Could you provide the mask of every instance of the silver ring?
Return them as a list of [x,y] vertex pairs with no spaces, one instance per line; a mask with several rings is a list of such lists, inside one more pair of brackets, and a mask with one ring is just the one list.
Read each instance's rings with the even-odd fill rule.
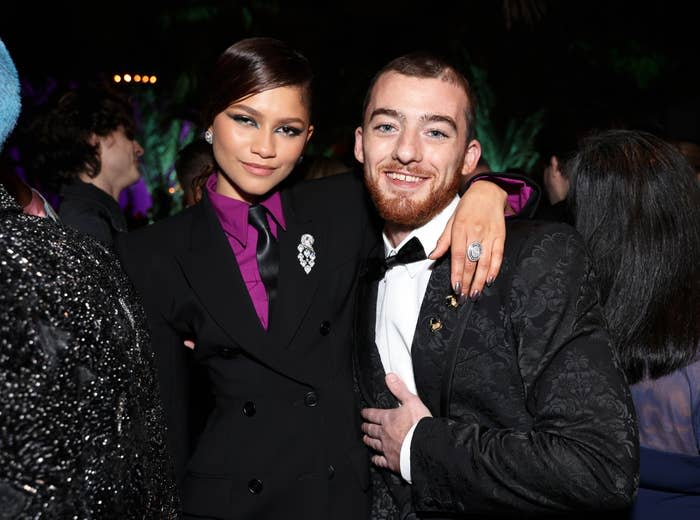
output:
[[482,253],[482,246],[480,242],[476,241],[470,244],[467,251],[467,258],[472,262],[476,262],[479,260]]

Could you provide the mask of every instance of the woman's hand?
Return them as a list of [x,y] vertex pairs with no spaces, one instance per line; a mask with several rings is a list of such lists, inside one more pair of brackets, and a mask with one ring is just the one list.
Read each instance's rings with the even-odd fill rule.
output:
[[[485,284],[490,285],[495,279],[502,263],[505,237],[505,220],[504,213],[510,210],[507,200],[507,193],[496,184],[486,181],[475,181],[463,195],[457,208],[439,239],[436,247],[430,255],[431,259],[440,258],[451,246],[451,281],[455,294],[464,298],[468,297],[475,301],[481,294]],[[481,243],[481,254],[475,262],[467,257],[468,247],[475,242]]]

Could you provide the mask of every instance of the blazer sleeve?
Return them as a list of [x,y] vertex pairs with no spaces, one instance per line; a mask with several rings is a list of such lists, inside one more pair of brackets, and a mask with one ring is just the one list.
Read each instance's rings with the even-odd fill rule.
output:
[[168,311],[173,300],[169,290],[173,285],[168,280],[167,260],[150,249],[147,243],[148,239],[133,232],[120,235],[116,242],[116,248],[124,268],[138,293],[146,315],[155,362],[159,389],[167,426],[168,444],[174,461],[177,480],[181,482],[190,453],[193,434],[192,427],[195,422],[193,411],[197,406],[191,390],[195,374],[193,370],[190,351],[183,344],[183,335],[168,318]]
[[567,226],[552,224],[547,233],[539,233],[527,240],[520,250],[506,289],[506,326],[514,344],[514,355],[522,381],[531,428],[523,430],[487,427],[476,422],[459,422],[446,418],[425,418],[418,423],[411,445],[412,499],[415,510],[424,512],[535,515],[581,511],[608,511],[626,509],[632,501],[638,482],[639,447],[633,403],[623,375],[615,360],[598,301],[590,261],[580,236]]

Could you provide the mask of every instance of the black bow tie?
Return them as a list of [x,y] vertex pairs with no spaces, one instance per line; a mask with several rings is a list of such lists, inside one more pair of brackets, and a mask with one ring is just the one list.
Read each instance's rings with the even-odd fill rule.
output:
[[383,278],[386,272],[396,266],[415,262],[427,259],[423,246],[417,237],[412,237],[404,246],[400,248],[396,254],[383,259],[377,258],[368,259],[366,271],[368,277],[373,280],[379,280]]

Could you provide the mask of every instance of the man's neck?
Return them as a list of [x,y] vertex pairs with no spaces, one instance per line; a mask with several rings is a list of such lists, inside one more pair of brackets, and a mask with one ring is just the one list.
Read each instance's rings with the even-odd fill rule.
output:
[[105,177],[103,177],[100,175],[91,178],[86,174],[80,174],[79,177],[81,181],[93,185],[97,188],[103,191],[118,202],[120,194],[124,187],[114,185],[108,182]]
[[386,222],[385,221],[384,232],[387,238],[394,248],[398,246],[416,227],[411,226],[407,226]]
[[401,224],[385,220],[383,232],[387,245],[394,249],[404,242],[411,234],[418,234],[421,241],[424,247],[433,247],[453,214],[459,201],[456,195],[448,204],[431,217],[429,221],[422,224],[415,223],[411,225]]

